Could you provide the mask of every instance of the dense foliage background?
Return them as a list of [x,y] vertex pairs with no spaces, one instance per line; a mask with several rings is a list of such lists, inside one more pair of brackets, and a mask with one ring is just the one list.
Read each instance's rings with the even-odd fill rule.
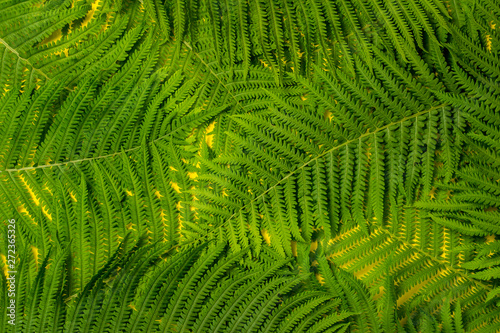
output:
[[[0,264],[3,270],[0,297],[0,332],[499,332],[500,232],[500,84],[500,3],[496,0],[121,0],[38,0],[34,1],[0,0]],[[16,326],[8,324],[7,226],[10,219],[16,219]]]

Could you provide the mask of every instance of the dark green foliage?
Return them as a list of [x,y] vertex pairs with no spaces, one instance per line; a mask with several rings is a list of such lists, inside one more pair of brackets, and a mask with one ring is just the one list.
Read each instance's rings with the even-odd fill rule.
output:
[[500,3],[495,0],[392,0],[174,0],[20,1],[0,0],[0,186],[2,310],[7,306],[7,220],[16,219],[16,327],[7,323],[6,310],[0,313],[0,332],[495,332],[500,330],[500,219],[500,61]]

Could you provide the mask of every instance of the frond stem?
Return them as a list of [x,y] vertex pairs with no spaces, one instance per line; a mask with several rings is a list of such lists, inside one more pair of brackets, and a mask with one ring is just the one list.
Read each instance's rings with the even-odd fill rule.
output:
[[[131,148],[117,152],[111,154],[93,157],[85,158],[63,162],[50,164],[40,165],[28,167],[0,170],[0,173],[5,172],[9,172],[9,173],[13,172],[26,171],[45,168],[50,167],[62,166],[73,163],[73,164],[78,163],[111,157],[137,150],[144,146],[141,145]],[[185,124],[172,131],[145,144],[150,145],[171,135],[172,135],[185,126]]]
[[239,107],[244,111],[243,107],[240,103],[238,99],[234,96],[230,90],[218,76],[213,70],[201,57],[196,51],[194,51],[190,44],[185,41],[184,42],[184,43],[198,59],[210,72],[217,80],[221,86],[225,88],[228,93],[234,100]]
[[38,72],[48,80],[51,80],[51,78],[41,70],[37,68],[27,59],[20,56],[19,52],[9,45],[6,41],[1,38],[0,39],[0,44],[4,45],[9,51],[16,55],[19,59],[27,64],[33,68],[33,70],[37,71]]
[[[317,156],[309,160],[296,169],[292,171],[262,193],[248,202],[248,203],[244,205],[236,212],[231,216],[223,223],[218,227],[221,228],[225,226],[236,216],[244,209],[249,205],[254,202],[262,198],[266,194],[271,191],[277,186],[286,180],[297,172],[318,159],[353,142],[357,141],[363,138],[384,130],[392,126],[406,121],[431,112],[437,109],[444,107],[448,105],[448,103],[444,103],[442,104],[431,108],[403,118],[399,120],[383,126],[371,132],[367,131],[367,132],[354,139],[349,140],[341,144],[330,149],[325,151]],[[204,237],[209,235],[212,231],[204,235]]]

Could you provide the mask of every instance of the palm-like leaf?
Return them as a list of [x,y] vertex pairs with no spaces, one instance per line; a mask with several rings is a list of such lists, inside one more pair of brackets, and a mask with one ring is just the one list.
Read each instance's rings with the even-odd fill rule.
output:
[[[0,11],[0,216],[17,221],[16,328],[9,325],[3,311],[0,331],[47,332],[174,332],[324,332],[494,332],[500,328],[498,272],[499,194],[500,107],[498,81],[500,76],[498,23],[500,4],[488,0],[444,1],[275,0],[77,1],[1,1]],[[8,255],[7,238],[2,236],[1,254]],[[0,300],[3,308],[10,300],[4,287]]]

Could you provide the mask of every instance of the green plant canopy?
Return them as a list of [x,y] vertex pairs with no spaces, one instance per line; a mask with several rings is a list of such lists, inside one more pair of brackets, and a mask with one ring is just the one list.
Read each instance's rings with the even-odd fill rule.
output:
[[202,332],[387,332],[500,333],[500,327],[500,173],[500,0],[0,0],[0,332],[32,333],[61,332]]

